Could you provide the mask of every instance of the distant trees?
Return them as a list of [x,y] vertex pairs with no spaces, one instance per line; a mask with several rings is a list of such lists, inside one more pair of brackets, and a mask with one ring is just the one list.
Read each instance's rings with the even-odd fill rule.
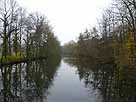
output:
[[86,29],[84,33],[80,33],[80,36],[78,37],[77,46],[77,55],[75,56],[83,57],[81,56],[86,57],[93,57],[92,54],[96,57],[97,57],[97,50],[96,45],[98,42],[99,37],[98,32],[96,28],[91,28],[93,29],[89,30]]
[[104,12],[100,23],[99,24],[99,28],[93,28],[90,30],[87,29],[87,30],[79,35],[78,40],[75,45],[76,45],[75,49],[76,53],[75,56],[80,58],[87,57],[94,59],[96,59],[105,63],[109,63],[107,62],[112,61],[116,64],[117,64],[118,68],[122,70],[123,69],[127,67],[135,67],[136,61],[136,1],[134,0],[114,0],[113,3],[110,8],[109,8]]
[[[48,23],[48,21],[46,17],[37,13],[29,14],[27,14],[24,9],[18,5],[16,1],[12,0],[1,0],[0,3],[0,36],[1,42],[0,40],[1,50],[1,54],[0,59],[1,61],[10,60],[20,59],[25,57],[29,58],[34,57],[44,57],[46,56],[51,52],[53,56],[59,53],[60,53],[60,45],[58,39],[55,37],[51,27]],[[52,48],[50,47],[48,46],[52,46]],[[28,15],[27,17],[26,14]],[[52,52],[50,51],[53,50]]]
[[62,56],[74,56],[76,53],[76,49],[74,49],[78,46],[77,45],[75,41],[70,41],[70,42],[63,45],[62,48],[61,53],[62,51]]

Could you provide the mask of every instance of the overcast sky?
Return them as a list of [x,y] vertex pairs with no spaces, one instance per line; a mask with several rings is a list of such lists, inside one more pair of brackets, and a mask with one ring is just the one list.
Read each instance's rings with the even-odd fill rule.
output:
[[53,26],[55,34],[61,42],[61,44],[63,44],[71,40],[75,40],[78,36],[79,33],[84,31],[85,28],[88,28],[93,26],[97,23],[97,19],[101,16],[103,9],[107,7],[109,5],[110,1],[111,0],[17,0],[21,6],[22,6],[26,8],[28,12],[33,12],[37,11],[43,13],[41,14],[45,14],[50,22],[51,25]]

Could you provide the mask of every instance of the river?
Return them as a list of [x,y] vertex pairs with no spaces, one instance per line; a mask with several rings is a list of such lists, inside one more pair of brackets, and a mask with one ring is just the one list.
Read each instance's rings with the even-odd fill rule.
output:
[[50,59],[31,61],[26,63],[22,63],[14,65],[3,66],[3,69],[6,69],[6,72],[0,73],[0,102],[136,102],[136,80],[135,78],[127,77],[129,73],[120,73],[120,72],[113,63],[105,64],[103,64],[99,62],[88,59],[79,59],[61,58],[63,59],[55,58],[48,58]]
[[67,63],[62,60],[58,70],[57,73],[57,77],[56,75],[55,79],[53,83],[53,85],[49,90],[50,94],[47,98],[47,102],[97,102],[99,101],[99,97],[97,96],[99,96],[98,92],[95,92],[92,87],[92,90],[91,90],[85,87],[85,85],[82,79],[81,81],[77,72],[77,68],[72,66],[71,65]]

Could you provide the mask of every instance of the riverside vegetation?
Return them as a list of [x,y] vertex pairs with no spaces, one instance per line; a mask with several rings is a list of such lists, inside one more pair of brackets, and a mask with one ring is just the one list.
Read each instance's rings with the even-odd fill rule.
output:
[[77,41],[71,41],[63,46],[63,55],[69,57],[73,60],[66,60],[66,62],[72,64],[70,65],[75,66],[78,68],[77,71],[81,80],[84,80],[85,85],[90,88],[91,91],[93,85],[94,90],[98,90],[101,94],[102,102],[135,102],[136,100],[136,1],[134,0],[114,0],[112,5],[106,10],[105,10],[99,23],[97,27],[94,27],[90,29],[87,29],[83,32],[79,34]]
[[94,61],[94,60],[101,63],[102,64],[107,64],[114,63],[119,72],[119,79],[123,79],[123,73],[126,72],[131,76],[129,77],[136,77],[136,51],[136,1],[134,0],[113,0],[113,4],[106,10],[104,12],[100,21],[99,22],[98,27],[94,27],[90,29],[86,29],[83,33],[80,33],[77,41],[71,41],[63,46],[63,54],[66,56],[74,57],[80,59],[87,58],[91,60],[89,61]]
[[[57,37],[55,37],[53,30],[46,16],[42,15],[39,12],[28,14],[24,8],[20,7],[16,1],[12,0],[1,0],[0,3],[0,80],[0,100],[3,102],[25,102],[42,101],[46,100],[48,94],[48,90],[53,84],[53,80],[57,72],[60,63],[61,57],[61,52],[64,57],[68,57],[69,58],[63,59],[65,63],[67,63],[77,70],[80,80],[83,80],[85,86],[91,90],[95,90],[99,93],[101,102],[136,102],[136,0],[113,0],[112,4],[109,8],[105,10],[97,26],[90,29],[87,29],[83,32],[79,34],[77,41],[72,41],[68,43],[61,47]],[[62,67],[67,64],[62,63]]]
[[[48,63],[49,63],[55,59],[60,59],[60,44],[58,40],[55,36],[51,26],[49,24],[46,16],[42,15],[39,12],[28,14],[24,8],[20,7],[16,1],[12,0],[0,0],[0,67],[1,75],[0,73],[2,84],[2,88],[0,93],[2,94],[4,98],[0,100],[6,102],[17,102],[22,100],[21,95],[22,88],[21,88],[23,84],[22,80],[27,80],[25,84],[27,83],[26,88],[33,83],[30,81],[34,81],[34,82],[37,87],[42,82],[38,83],[37,81],[43,80],[46,76],[44,74],[43,67],[48,67]],[[42,63],[46,61],[46,66],[41,66],[41,62]],[[35,77],[32,76],[36,76],[39,78],[43,78],[41,79],[31,79]],[[22,75],[24,69],[26,74]],[[53,67],[54,68],[53,70],[57,69]],[[20,95],[18,96],[19,91]],[[14,86],[16,86],[15,88],[14,90]],[[53,65],[56,66],[56,64]],[[35,83],[36,80],[37,83]],[[20,90],[17,89],[20,88]],[[39,61],[42,60],[44,61]],[[35,68],[33,67],[36,66]],[[29,80],[30,82],[27,81]]]

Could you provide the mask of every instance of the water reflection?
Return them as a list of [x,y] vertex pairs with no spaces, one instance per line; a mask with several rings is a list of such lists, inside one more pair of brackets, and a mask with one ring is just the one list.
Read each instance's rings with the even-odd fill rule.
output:
[[94,91],[95,90],[99,90],[99,92],[101,95],[101,102],[136,102],[136,79],[131,77],[127,77],[130,75],[128,75],[129,73],[124,71],[122,74],[119,69],[117,67],[113,62],[109,63],[104,63],[106,64],[96,61],[91,61],[88,59],[65,59],[65,62],[70,64],[71,66],[75,66],[77,69],[77,73],[79,74],[80,80],[83,80],[85,84],[86,87],[90,88],[91,91],[93,86]]
[[[64,59],[65,63],[61,63],[61,67],[59,71],[59,75],[60,75],[56,81],[55,85],[57,89],[53,90],[52,93],[55,93],[54,99],[57,99],[69,102],[75,102],[74,99],[81,99],[78,101],[84,102],[88,102],[95,96],[90,95],[90,100],[89,98],[84,96],[85,95],[86,95],[84,90],[82,86],[82,82],[79,81],[77,77],[80,76],[79,77],[81,81],[83,81],[86,88],[89,89],[90,94],[95,93],[97,97],[100,102],[136,102],[136,79],[133,77],[128,77],[129,73],[125,71],[121,74],[120,71],[114,63],[103,63],[96,61],[91,61],[87,59]],[[54,78],[56,75],[60,61],[60,59],[51,58],[47,60],[40,60],[14,65],[5,66],[1,68],[0,83],[0,102],[38,102],[51,101],[46,99],[48,95],[50,90],[49,89],[53,84],[54,82]],[[71,94],[67,94],[63,95],[62,93],[73,93],[72,97]],[[75,70],[78,76],[74,76]],[[76,70],[67,69],[70,68],[76,68],[74,69]],[[95,97],[93,102],[97,102],[97,99],[96,101]],[[70,101],[66,98],[71,97]],[[69,65],[73,66],[75,67],[70,67]],[[64,96],[66,97],[62,97],[62,95]],[[79,96],[83,96],[83,97],[79,97]],[[53,96],[49,97],[52,98]],[[56,100],[53,101],[56,102]]]
[[60,58],[49,58],[45,60],[30,61],[30,62],[13,65],[3,66],[1,69],[1,73],[0,78],[1,76],[0,86],[1,90],[0,91],[0,102],[42,102],[46,100],[48,93],[49,95],[48,90],[52,84],[55,75],[60,62]]

